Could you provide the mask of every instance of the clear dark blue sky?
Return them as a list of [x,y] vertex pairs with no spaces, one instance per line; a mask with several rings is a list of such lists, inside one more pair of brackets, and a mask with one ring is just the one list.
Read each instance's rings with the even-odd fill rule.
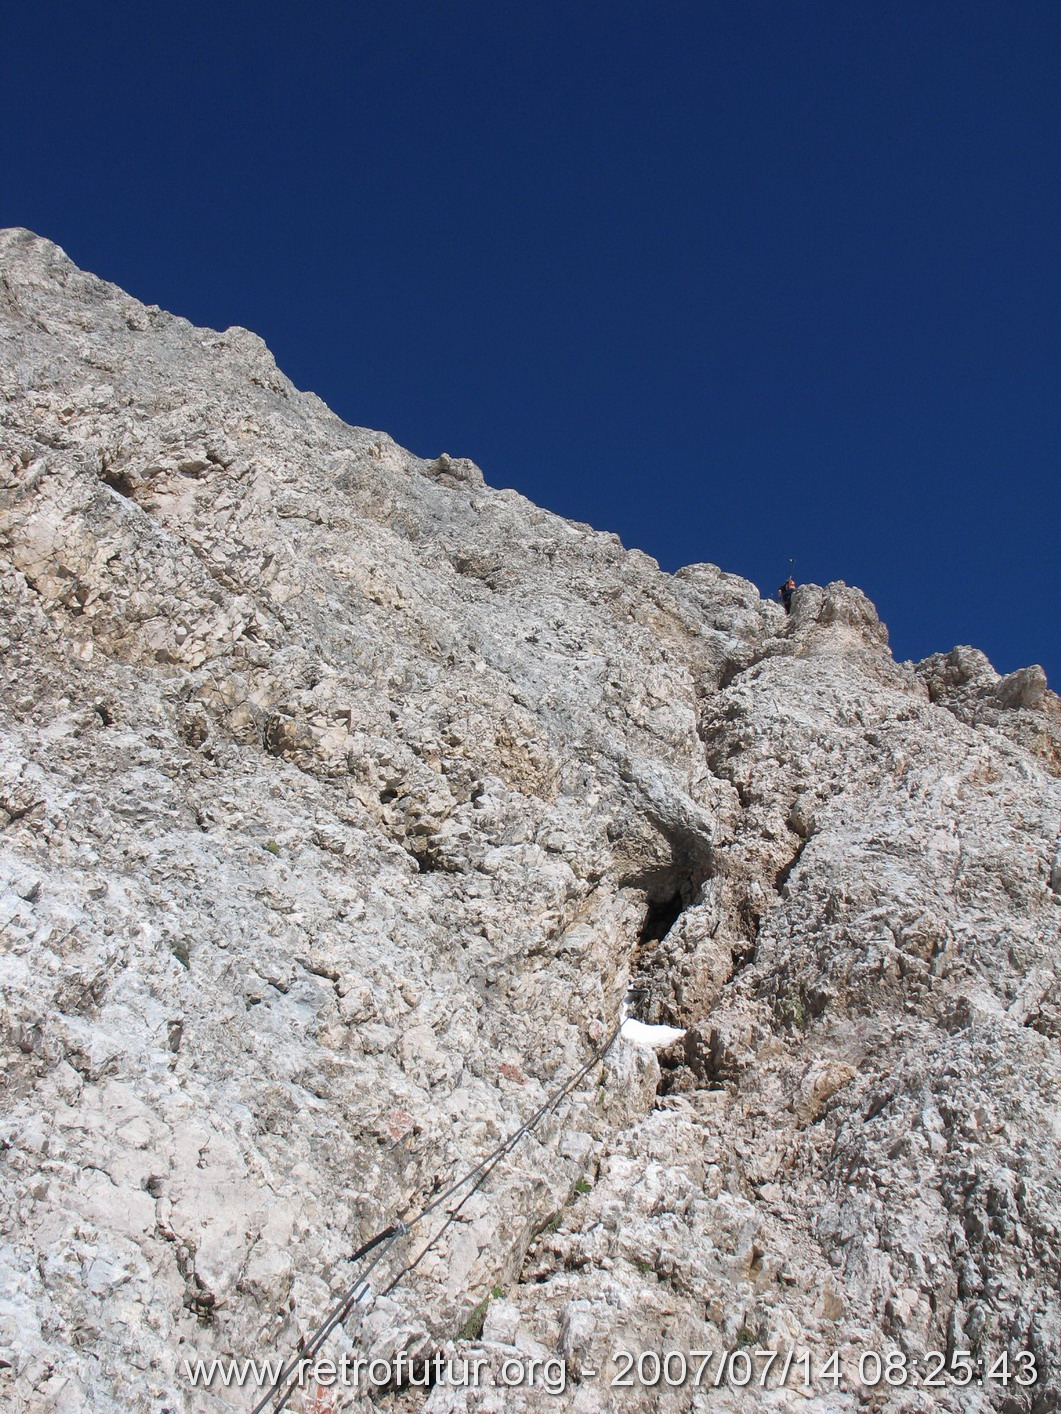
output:
[[901,657],[974,642],[1004,670],[1038,660],[1061,686],[1058,553],[1061,354],[1061,4],[1056,0],[373,0],[195,0],[166,4],[41,0],[6,7],[0,26],[4,75],[1,225],[25,225],[59,242],[79,264],[201,324],[254,328],[297,384],[318,391],[346,420],[384,429],[418,453],[473,456],[490,480],[650,551],[667,568],[707,558],[773,592],[794,555],[798,578],[855,582],[877,602]]

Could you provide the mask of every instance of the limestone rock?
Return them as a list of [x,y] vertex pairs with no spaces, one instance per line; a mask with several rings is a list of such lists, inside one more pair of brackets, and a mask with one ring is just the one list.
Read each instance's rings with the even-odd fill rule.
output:
[[1056,695],[1048,690],[1046,674],[1038,664],[1022,668],[1001,678],[983,653],[966,646],[959,646],[949,653],[933,655],[916,666],[916,674],[925,683],[932,701],[940,703],[961,719],[975,725],[990,726],[1042,760],[1052,774],[1061,776],[1061,703]]
[[[0,1402],[15,1413],[249,1410],[261,1390],[192,1387],[184,1361],[291,1354],[358,1276],[349,1254],[482,1162],[585,1066],[581,1080],[484,1179],[443,1232],[444,1208],[386,1248],[366,1296],[325,1350],[381,1358],[567,1361],[562,1394],[543,1384],[303,1390],[293,1408],[344,1410],[624,1410],[1051,1410],[1061,1399],[1061,1116],[1059,703],[1034,667],[1003,678],[972,648],[897,666],[872,604],[848,585],[800,586],[789,617],[745,581],[703,564],[666,576],[648,556],[489,486],[466,458],[417,459],[381,433],[349,427],[284,377],[254,334],[198,329],[80,271],[48,241],[14,230],[0,234],[0,585],[0,893],[3,1101],[0,1123]],[[673,1387],[636,1378],[638,1351],[809,1351],[811,1388]],[[1032,1355],[1038,1382],[860,1389],[859,1356],[896,1350],[914,1371],[965,1349],[981,1362]],[[657,1055],[611,1036],[632,982],[637,1022],[686,1032]],[[612,1388],[620,1350],[634,1352],[634,1385]],[[836,1350],[848,1389],[820,1377]]]

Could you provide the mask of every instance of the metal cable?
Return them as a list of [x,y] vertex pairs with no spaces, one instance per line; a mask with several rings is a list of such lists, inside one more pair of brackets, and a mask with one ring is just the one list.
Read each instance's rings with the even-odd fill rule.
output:
[[456,1219],[460,1211],[484,1182],[503,1157],[511,1151],[526,1134],[532,1131],[549,1110],[555,1107],[604,1056],[618,1036],[622,1023],[620,1022],[607,1040],[581,1069],[545,1101],[530,1119],[524,1122],[519,1128],[476,1168],[427,1207],[409,1224],[410,1228],[426,1216],[443,1201],[478,1172],[476,1181],[459,1203],[447,1216],[446,1222],[424,1247],[413,1261],[405,1266],[384,1290],[383,1294],[389,1294],[398,1283],[415,1268]]
[[331,1333],[368,1291],[368,1276],[395,1243],[474,1178],[474,1184],[447,1217],[441,1228],[383,1290],[383,1295],[389,1294],[402,1279],[414,1270],[457,1218],[458,1214],[501,1160],[602,1060],[618,1037],[622,1026],[621,1020],[606,1040],[574,1075],[547,1098],[536,1112],[480,1162],[436,1197],[411,1219],[393,1224],[370,1239],[351,1256],[350,1261],[360,1261],[376,1247],[380,1249],[365,1270],[343,1296],[310,1338],[280,1372],[272,1387],[254,1407],[250,1414],[260,1414],[272,1400],[279,1398],[272,1414],[281,1414],[300,1381],[289,1377],[306,1361],[313,1358]]
[[[369,1289],[367,1278],[397,1239],[407,1231],[405,1224],[398,1222],[366,1242],[350,1259],[357,1262],[375,1247],[381,1248],[353,1286],[347,1290],[312,1337],[282,1369],[270,1389],[254,1407],[250,1414],[260,1414],[305,1360],[312,1360],[333,1330],[349,1313],[352,1308]],[[273,1413],[280,1414],[299,1382],[298,1374],[288,1385]]]

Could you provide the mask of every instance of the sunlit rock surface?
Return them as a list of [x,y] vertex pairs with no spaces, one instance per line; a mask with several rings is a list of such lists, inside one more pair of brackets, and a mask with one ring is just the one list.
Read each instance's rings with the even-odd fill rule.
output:
[[[481,1160],[591,1057],[623,1015],[686,1033],[658,1054],[625,1040],[498,1166],[414,1272],[337,1331],[328,1352],[566,1359],[566,1387],[305,1390],[290,1405],[303,1410],[858,1410],[1051,1411],[1061,1399],[1061,1089],[1059,704],[1037,667],[1002,677],[971,647],[897,666],[871,603],[843,583],[798,589],[790,616],[711,564],[664,575],[648,556],[486,485],[467,459],[417,459],[383,434],[345,426],[312,394],[296,392],[253,333],[198,329],[78,270],[49,242],[12,230],[0,235],[3,422],[0,806],[2,1040],[0,1404],[18,1414],[249,1410],[262,1390],[191,1387],[184,1360],[290,1354],[358,1275],[349,1254]],[[719,1388],[614,1386],[616,1351],[810,1351],[811,1387]],[[970,1386],[859,1388],[859,1356],[897,1350],[922,1374],[930,1352],[973,1352]],[[379,1293],[440,1225],[432,1218],[391,1248],[373,1279]],[[980,1380],[1000,1354],[1035,1356],[1037,1384]],[[835,1350],[847,1389],[819,1373]]]

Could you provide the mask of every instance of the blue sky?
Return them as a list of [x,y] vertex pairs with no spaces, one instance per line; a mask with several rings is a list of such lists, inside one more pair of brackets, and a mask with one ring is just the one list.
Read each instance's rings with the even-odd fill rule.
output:
[[293,381],[318,392],[348,421],[384,429],[417,453],[473,456],[491,481],[645,548],[667,568],[709,559],[773,592],[794,556],[798,579],[858,583],[877,603],[901,658],[973,642],[1004,671],[1036,660],[1061,684],[1057,604],[1061,354],[1061,7],[1053,0],[726,0],[545,0],[520,7],[493,0],[189,1],[165,6],[42,0],[5,10],[0,32],[6,63],[0,225],[25,225],[59,242],[79,264],[200,324],[247,326],[262,334]]

